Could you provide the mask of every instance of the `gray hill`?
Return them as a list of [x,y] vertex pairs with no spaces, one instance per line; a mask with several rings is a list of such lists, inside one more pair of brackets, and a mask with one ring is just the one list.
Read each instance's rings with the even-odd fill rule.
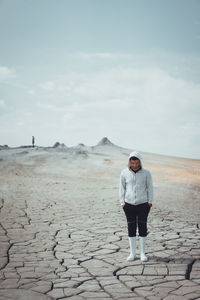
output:
[[103,137],[96,146],[105,146],[106,145],[115,146],[107,137]]

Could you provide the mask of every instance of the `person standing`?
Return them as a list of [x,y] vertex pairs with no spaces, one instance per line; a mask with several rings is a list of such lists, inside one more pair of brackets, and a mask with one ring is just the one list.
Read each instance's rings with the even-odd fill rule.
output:
[[119,192],[120,202],[126,216],[127,222],[129,243],[130,247],[130,254],[127,259],[129,261],[134,261],[136,254],[136,235],[137,229],[139,232],[140,254],[141,261],[149,260],[145,254],[145,250],[147,231],[147,220],[149,212],[152,205],[153,197],[153,190],[152,177],[150,171],[142,167],[141,154],[136,151],[130,153],[128,167],[122,170],[120,177],[120,181]]
[[34,147],[35,141],[35,137],[33,135],[32,137],[32,147]]

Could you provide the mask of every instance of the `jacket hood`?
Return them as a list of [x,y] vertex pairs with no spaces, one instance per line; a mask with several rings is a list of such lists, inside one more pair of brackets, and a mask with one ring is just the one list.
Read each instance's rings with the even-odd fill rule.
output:
[[136,157],[140,160],[140,164],[142,168],[142,157],[140,153],[136,151],[134,151],[130,153],[129,158],[129,159],[134,156],[135,157]]

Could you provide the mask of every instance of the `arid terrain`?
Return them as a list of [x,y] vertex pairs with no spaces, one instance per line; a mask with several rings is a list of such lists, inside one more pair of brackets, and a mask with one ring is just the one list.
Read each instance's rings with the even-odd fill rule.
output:
[[29,300],[72,299],[76,300],[115,299],[181,300],[188,299],[200,299],[200,160],[173,157],[142,152],[143,166],[151,171],[154,184],[154,200],[148,220],[147,254],[150,259],[145,263],[140,261],[138,248],[136,261],[126,262],[129,250],[126,219],[119,202],[118,191],[120,171],[127,166],[129,153],[134,149],[127,149],[114,145],[104,137],[96,146],[86,146],[82,144],[69,148],[59,143],[54,147],[35,147],[1,148],[0,153],[0,300]]

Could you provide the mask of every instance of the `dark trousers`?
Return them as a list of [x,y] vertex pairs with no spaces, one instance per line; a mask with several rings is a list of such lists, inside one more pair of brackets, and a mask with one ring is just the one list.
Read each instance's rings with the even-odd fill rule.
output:
[[150,206],[146,203],[137,205],[132,205],[128,203],[125,203],[124,210],[127,219],[128,231],[128,236],[131,237],[135,237],[136,235],[137,227],[140,235],[138,236],[145,237],[147,236],[147,218],[150,210]]

